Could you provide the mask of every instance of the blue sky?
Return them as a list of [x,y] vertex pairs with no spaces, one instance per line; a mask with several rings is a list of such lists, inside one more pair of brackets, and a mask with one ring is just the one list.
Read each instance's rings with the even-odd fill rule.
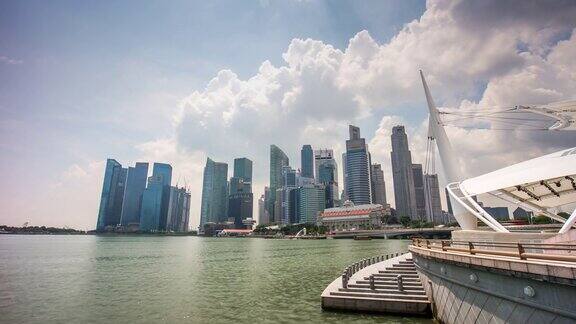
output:
[[[562,18],[548,33],[517,31],[525,22],[504,17],[496,22],[511,21],[498,30],[487,28],[486,35],[441,16],[447,12],[463,16],[479,10],[465,5],[448,5],[443,1],[432,1],[428,9],[424,1],[271,1],[1,1],[0,7],[0,169],[3,173],[1,204],[9,207],[0,222],[18,225],[25,221],[88,228],[95,222],[103,160],[111,156],[126,164],[139,160],[157,158],[181,167],[181,175],[197,188],[197,171],[208,154],[231,164],[234,148],[222,144],[229,136],[243,138],[235,127],[234,117],[222,134],[207,127],[202,135],[214,136],[215,141],[201,144],[188,138],[198,135],[198,125],[189,122],[201,120],[209,113],[238,116],[217,105],[199,108],[211,94],[206,85],[223,71],[230,70],[246,92],[230,100],[243,109],[241,96],[262,90],[262,86],[245,83],[261,73],[263,62],[269,61],[277,73],[283,67],[296,71],[289,76],[291,88],[320,94],[318,99],[302,95],[292,109],[302,109],[294,122],[300,123],[298,144],[284,144],[290,157],[297,161],[298,149],[314,131],[330,132],[329,127],[313,129],[313,125],[333,123],[339,142],[344,143],[346,123],[360,124],[364,135],[376,145],[384,145],[377,132],[388,122],[402,122],[410,125],[417,143],[420,126],[426,117],[421,90],[417,84],[417,68],[427,68],[441,104],[459,106],[463,100],[480,104],[494,79],[520,71],[532,62],[513,45],[509,48],[498,44],[499,37],[515,39],[523,50],[537,56],[540,49],[552,50],[560,41],[570,40],[574,26]],[[288,64],[285,58],[290,45],[293,50],[289,55],[303,61],[318,50],[353,61],[370,63],[367,69],[339,68],[340,74],[348,71],[358,78],[358,86],[352,80],[336,77],[332,87],[313,88],[326,79],[304,79],[300,63]],[[488,59],[451,57],[434,62],[439,45],[456,47],[471,43],[470,39],[499,48],[486,51]],[[263,167],[257,177],[263,187],[267,174],[267,143],[244,139],[246,154]],[[463,62],[474,67],[451,74],[446,72],[450,62]],[[329,104],[330,89],[343,90],[340,101],[351,103],[338,108],[338,102]],[[254,127],[260,127],[264,137],[271,122],[258,112]],[[324,119],[306,111],[330,109],[306,105],[321,105],[335,105],[334,111],[327,110]],[[412,60],[414,67],[399,59],[385,61],[395,53]],[[79,189],[69,183],[86,187],[85,196],[74,196]],[[387,164],[387,147],[381,147],[380,160]],[[265,78],[264,84],[282,83],[281,79]],[[199,95],[188,104],[181,103],[196,91]],[[166,153],[162,143],[173,143],[172,153]],[[324,69],[325,63],[315,57],[312,64]],[[333,147],[334,140],[311,142]],[[323,43],[293,43],[310,38]],[[462,35],[453,36],[449,28],[456,28]],[[66,197],[77,202],[57,201],[57,197]],[[540,23],[549,26],[550,17],[544,17]],[[360,87],[363,75],[368,75],[367,84]],[[39,196],[35,208],[26,205]],[[199,205],[199,191],[195,188],[193,194]],[[347,51],[353,42],[358,49]],[[221,98],[227,91],[213,93]],[[191,218],[198,218],[194,206]],[[413,50],[414,43],[425,47]]]

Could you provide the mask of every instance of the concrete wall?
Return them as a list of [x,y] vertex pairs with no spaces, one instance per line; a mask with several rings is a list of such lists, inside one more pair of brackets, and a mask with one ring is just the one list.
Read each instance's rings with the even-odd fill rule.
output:
[[461,323],[576,323],[576,281],[567,279],[557,280],[552,276],[527,273],[509,270],[496,269],[484,266],[444,260],[416,253],[412,250],[413,257],[425,289],[432,302],[434,316],[442,323],[452,324]]

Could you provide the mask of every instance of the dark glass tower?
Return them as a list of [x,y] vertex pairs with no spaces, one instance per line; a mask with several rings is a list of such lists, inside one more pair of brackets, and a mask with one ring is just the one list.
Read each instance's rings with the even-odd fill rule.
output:
[[335,207],[339,198],[337,165],[335,160],[333,157],[333,150],[329,149],[324,149],[320,150],[315,150],[316,179],[318,183],[324,184],[326,192],[325,194],[326,202],[326,208],[330,208]]
[[162,207],[164,187],[164,181],[162,175],[156,174],[148,178],[148,184],[143,194],[140,219],[140,225],[139,229],[146,232],[153,231],[157,231],[161,230]]
[[301,176],[303,177],[310,178],[314,178],[314,154],[311,145],[303,145],[303,146],[301,150]]
[[169,164],[161,163],[154,163],[153,168],[153,176],[160,177],[162,180],[162,202],[160,219],[159,230],[166,230],[168,209],[169,202],[170,196],[170,190],[172,174],[172,168]]
[[230,190],[228,202],[228,219],[234,219],[235,227],[238,228],[244,228],[243,221],[249,218],[253,218],[253,195],[251,186],[252,174],[252,161],[246,158],[236,158],[234,161],[234,173],[232,178],[230,178]]
[[289,166],[289,160],[286,154],[279,148],[275,145],[270,145],[270,184],[269,188],[270,194],[266,203],[266,208],[268,212],[271,224],[272,223],[280,222],[281,214],[280,210],[276,211],[276,193],[277,189],[281,188],[283,179],[282,178],[282,171],[284,166]]
[[127,169],[121,167],[123,166],[114,159],[108,159],[106,165],[98,217],[96,231],[104,231],[109,226],[117,226],[120,222],[126,177],[127,173]]
[[218,223],[226,221],[228,216],[227,210],[228,204],[228,183],[227,179],[228,169],[228,165],[225,163],[216,162],[208,158],[204,170],[201,208],[200,229],[203,230],[203,226],[207,223]]
[[148,171],[148,163],[137,162],[134,167],[128,167],[126,185],[124,193],[121,217],[121,224],[125,227],[129,225],[135,225],[140,223],[140,212],[144,190],[146,189],[146,183]]
[[371,167],[370,154],[365,139],[360,137],[360,128],[350,125],[349,127],[350,139],[346,141],[345,166],[345,185],[346,197],[357,205],[364,204],[370,204],[372,200],[371,195],[371,182],[370,165]]

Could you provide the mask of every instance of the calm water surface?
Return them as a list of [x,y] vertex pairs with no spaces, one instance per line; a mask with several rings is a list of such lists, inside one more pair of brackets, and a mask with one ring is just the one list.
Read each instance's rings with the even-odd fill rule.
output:
[[386,316],[346,314],[322,311],[320,305],[320,294],[327,284],[337,277],[346,265],[362,258],[405,250],[409,242],[396,240],[355,241],[351,240],[300,240],[226,239],[191,237],[117,236],[36,236],[0,235],[0,322],[21,323],[126,323],[134,322],[201,323],[233,322],[238,323],[316,323],[320,322],[341,323],[432,323],[428,320]]

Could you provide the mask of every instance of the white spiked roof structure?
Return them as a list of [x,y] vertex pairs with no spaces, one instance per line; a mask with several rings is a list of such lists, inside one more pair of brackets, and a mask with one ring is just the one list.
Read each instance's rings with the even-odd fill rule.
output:
[[503,232],[509,231],[501,225],[476,202],[474,197],[481,194],[490,194],[508,202],[515,204],[563,223],[560,233],[566,233],[576,222],[576,209],[567,220],[551,212],[550,209],[570,204],[576,203],[576,147],[536,158],[506,167],[480,176],[449,184],[447,188],[452,197],[480,220],[496,231]]
[[572,148],[522,162],[473,178],[465,180],[460,183],[460,188],[465,190],[469,195],[476,195],[503,190],[523,202],[529,202],[544,208],[552,208],[576,202],[576,148]]

